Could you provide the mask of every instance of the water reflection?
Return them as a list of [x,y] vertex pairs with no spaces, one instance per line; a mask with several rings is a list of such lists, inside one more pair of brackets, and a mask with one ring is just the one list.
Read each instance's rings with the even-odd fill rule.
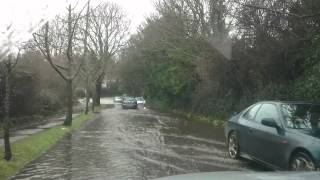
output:
[[72,179],[72,160],[73,156],[72,151],[72,134],[67,134],[56,146],[38,159],[30,164],[25,168],[16,176],[11,179],[27,179],[31,177],[36,179],[46,177],[46,179]]
[[222,128],[213,127],[205,123],[185,121],[179,119],[145,110],[123,110],[116,105],[114,108],[103,111],[101,117],[88,123],[86,127],[80,131],[68,135],[53,148],[44,155],[30,164],[12,179],[149,179],[171,175],[196,172],[218,171],[231,170],[264,170],[245,161],[235,161],[230,159],[226,156],[226,152]]

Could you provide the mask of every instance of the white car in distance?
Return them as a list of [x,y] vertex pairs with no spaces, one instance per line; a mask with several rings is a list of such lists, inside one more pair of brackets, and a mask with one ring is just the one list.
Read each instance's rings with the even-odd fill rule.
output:
[[142,97],[137,97],[135,98],[137,102],[137,104],[145,104],[146,102],[144,98]]

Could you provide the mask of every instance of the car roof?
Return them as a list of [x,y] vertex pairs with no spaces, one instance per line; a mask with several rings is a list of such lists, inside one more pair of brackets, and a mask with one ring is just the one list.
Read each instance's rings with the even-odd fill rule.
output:
[[270,103],[285,104],[309,104],[320,105],[320,102],[312,101],[286,101],[275,100],[271,101],[261,101],[256,103],[256,104],[260,103],[258,104],[263,103]]

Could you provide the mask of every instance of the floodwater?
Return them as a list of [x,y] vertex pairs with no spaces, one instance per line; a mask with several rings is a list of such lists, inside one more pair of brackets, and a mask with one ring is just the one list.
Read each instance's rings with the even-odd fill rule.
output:
[[28,165],[18,174],[11,179],[150,179],[173,175],[200,172],[225,171],[260,171],[265,169],[254,163],[249,161],[238,161],[229,159],[227,156],[222,127],[214,127],[206,123],[187,121],[141,108],[137,110],[122,110],[119,105],[114,105],[102,111],[98,118],[90,122],[81,130],[68,135],[49,151]]

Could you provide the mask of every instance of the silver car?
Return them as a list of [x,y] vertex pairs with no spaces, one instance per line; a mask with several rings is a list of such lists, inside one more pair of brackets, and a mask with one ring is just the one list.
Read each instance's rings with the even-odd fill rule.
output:
[[144,98],[142,97],[137,97],[135,98],[137,102],[137,104],[145,104],[146,102]]

